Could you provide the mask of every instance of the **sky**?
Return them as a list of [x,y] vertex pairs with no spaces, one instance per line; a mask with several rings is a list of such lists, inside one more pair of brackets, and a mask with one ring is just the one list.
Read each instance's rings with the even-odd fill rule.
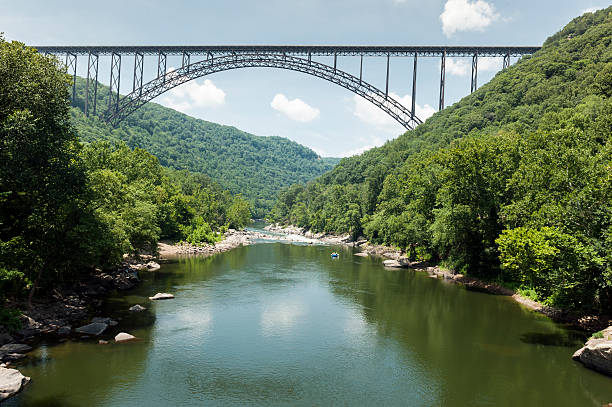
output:
[[[0,0],[0,30],[8,40],[16,40],[31,45],[342,45],[465,45],[526,46],[541,45],[546,38],[558,31],[572,19],[584,13],[609,6],[604,0],[266,0],[182,1],[132,0],[93,2],[58,0]],[[301,73],[277,69],[249,68],[218,73],[191,81],[161,95],[154,101],[201,119],[233,126],[256,135],[285,137],[311,148],[322,156],[340,157],[354,155],[399,136],[406,130],[379,109],[360,97],[332,83]],[[417,79],[417,116],[425,120],[438,109],[440,59],[421,57],[418,62]],[[456,102],[469,93],[471,60],[467,58],[453,58],[446,61],[446,106]],[[391,58],[389,93],[408,108],[411,104],[412,58]],[[386,61],[384,57],[364,58],[364,79],[380,89],[385,87]],[[479,58],[478,86],[490,80],[501,67],[501,58]],[[133,57],[123,61],[121,93],[130,93]],[[338,57],[338,68],[359,75],[359,57]],[[153,79],[156,72],[156,56],[145,57],[145,81]],[[100,81],[108,86],[110,58],[100,57]],[[77,74],[86,76],[86,58],[80,58]],[[179,67],[180,57],[168,57],[168,67]],[[332,64],[332,58],[316,57],[317,62]]]

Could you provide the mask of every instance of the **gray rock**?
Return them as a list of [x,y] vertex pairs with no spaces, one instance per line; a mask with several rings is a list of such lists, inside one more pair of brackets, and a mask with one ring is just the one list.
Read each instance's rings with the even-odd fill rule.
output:
[[71,326],[61,326],[56,332],[57,335],[60,336],[67,336],[71,334],[72,328]]
[[135,305],[129,308],[129,311],[136,312],[141,312],[146,310],[146,308],[138,304]]
[[408,257],[405,257],[403,256],[398,258],[398,261],[402,267],[407,267],[411,265],[411,262]]
[[149,271],[156,271],[160,269],[160,265],[158,263],[151,261],[146,264],[146,269]]
[[399,268],[403,267],[402,266],[397,260],[384,260],[383,263],[384,267]]
[[111,321],[111,318],[105,317],[95,317],[90,321],[93,323],[103,323],[109,325]]
[[28,345],[24,344],[8,344],[1,347],[0,348],[0,354],[17,353],[21,353],[28,352],[32,350],[32,347]]
[[7,353],[9,354],[5,354],[2,358],[3,361],[8,362],[16,361],[22,359],[26,357],[26,355],[21,353]]
[[367,257],[370,255],[366,252],[360,252],[353,254],[356,256],[363,257]]
[[114,320],[110,320],[109,322],[109,326],[113,327],[118,325],[118,322]]
[[108,325],[105,323],[98,322],[94,322],[84,326],[80,327],[75,330],[77,333],[96,336],[101,334],[102,333],[107,329]]
[[24,386],[30,381],[30,378],[22,375],[18,370],[14,369],[9,369],[4,367],[0,367],[0,402],[12,396],[21,391]]
[[115,342],[118,342],[116,343],[131,341],[136,339],[136,337],[132,335],[127,333],[121,332],[115,336]]
[[587,367],[605,374],[612,376],[612,326],[602,330],[603,338],[594,338],[587,341],[584,347],[576,351],[572,356],[573,359],[579,361]]
[[1,334],[0,335],[0,346],[1,346],[5,344],[13,342],[14,338],[10,335],[5,333]]
[[173,299],[174,297],[174,295],[167,293],[158,293],[153,296],[154,297],[149,297],[150,300],[158,300]]
[[396,260],[400,257],[400,254],[396,252],[384,252],[382,255],[387,258],[391,259]]

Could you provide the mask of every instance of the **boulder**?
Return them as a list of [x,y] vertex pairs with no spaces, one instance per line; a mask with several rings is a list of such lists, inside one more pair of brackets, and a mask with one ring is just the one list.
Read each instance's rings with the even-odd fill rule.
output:
[[160,269],[160,265],[158,263],[151,261],[146,264],[146,270],[151,271],[156,271]]
[[158,300],[173,299],[174,297],[174,295],[167,293],[158,293],[153,296],[154,297],[149,297],[150,300]]
[[1,333],[3,334],[0,334],[0,346],[1,346],[5,344],[10,343],[14,340],[11,335],[5,333]]
[[3,361],[7,362],[11,362],[16,361],[22,359],[26,357],[26,355],[21,353],[7,353],[9,354],[5,354],[2,358]]
[[141,312],[146,310],[146,308],[138,304],[135,305],[129,308],[129,311],[136,312]]
[[81,334],[97,336],[104,332],[108,327],[109,326],[105,323],[99,322],[96,322],[83,326],[80,327],[75,330],[76,332]]
[[111,320],[111,318],[105,317],[94,317],[91,321],[91,323],[101,323],[109,325]]
[[72,328],[71,326],[62,326],[56,331],[56,335],[63,337],[66,336],[70,335]]
[[9,369],[4,367],[0,367],[0,402],[12,396],[21,391],[24,386],[30,381],[30,378],[22,375],[18,370],[14,369]]
[[8,344],[1,347],[0,348],[0,354],[18,353],[22,353],[31,351],[32,347],[28,345],[24,344]]
[[366,252],[360,252],[353,254],[356,256],[363,257],[367,257],[370,255]]
[[401,255],[397,252],[384,252],[382,255],[382,256],[390,259],[397,260],[400,256]]
[[411,264],[411,262],[408,257],[402,256],[398,258],[398,261],[402,267],[409,267]]
[[130,341],[136,339],[136,337],[132,335],[127,333],[121,332],[115,336],[115,342],[119,343],[124,342]]
[[396,268],[400,268],[403,266],[396,260],[384,260],[383,263],[384,267]]
[[601,338],[593,338],[587,341],[584,347],[575,352],[572,357],[575,360],[580,362],[587,367],[605,374],[612,376],[612,326],[602,331],[603,337]]

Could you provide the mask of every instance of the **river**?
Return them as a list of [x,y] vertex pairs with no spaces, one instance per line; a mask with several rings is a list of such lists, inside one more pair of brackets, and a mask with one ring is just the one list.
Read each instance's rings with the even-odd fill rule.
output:
[[[207,258],[183,258],[143,277],[143,283],[129,293],[108,299],[106,314],[121,320],[117,330],[108,332],[106,340],[119,331],[130,332],[142,340],[131,343],[100,345],[95,341],[69,341],[58,345],[38,347],[18,368],[33,380],[23,393],[5,403],[7,407],[24,406],[199,406],[268,405],[461,406],[599,406],[612,400],[612,379],[589,370],[569,358],[585,338],[581,333],[569,331],[539,315],[525,309],[508,298],[475,292],[408,270],[384,270],[379,259],[355,257],[351,248],[266,242],[239,248]],[[175,293],[176,299],[152,303],[146,298],[157,292]],[[142,313],[128,313],[128,306],[138,303],[149,309]],[[333,250],[340,252],[338,260],[329,256]]]

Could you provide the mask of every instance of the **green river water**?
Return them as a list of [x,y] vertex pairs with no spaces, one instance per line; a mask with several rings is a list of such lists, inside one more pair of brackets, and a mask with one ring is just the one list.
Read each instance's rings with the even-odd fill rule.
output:
[[[107,315],[121,320],[118,328],[103,335],[106,340],[121,330],[132,333],[142,340],[133,343],[100,345],[95,341],[71,341],[57,345],[40,347],[18,368],[33,381],[19,396],[8,401],[5,406],[232,406],[236,405],[377,406],[599,406],[612,401],[612,378],[597,374],[572,361],[570,357],[584,339],[583,334],[570,331],[514,303],[510,298],[470,291],[408,270],[386,270],[379,259],[355,257],[351,248],[274,243],[267,242],[240,248],[208,258],[179,258],[177,262],[163,265],[161,271],[144,275],[142,284],[133,290],[108,300]],[[152,303],[146,298],[157,292],[175,293],[176,299]],[[126,309],[137,302],[149,308],[145,313],[130,314]],[[333,250],[340,252],[340,259],[329,258]]]

